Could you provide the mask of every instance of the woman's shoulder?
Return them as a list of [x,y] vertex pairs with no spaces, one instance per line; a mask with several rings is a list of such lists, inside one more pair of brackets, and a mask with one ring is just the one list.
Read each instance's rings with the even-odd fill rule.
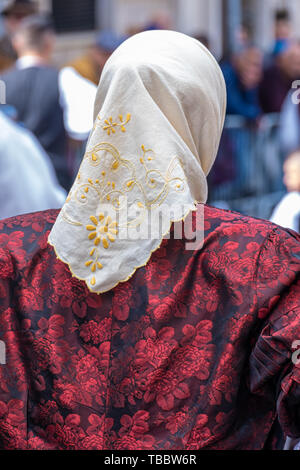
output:
[[57,218],[60,211],[57,209],[52,209],[54,210],[49,210],[27,214],[20,215],[16,216],[6,219],[0,220],[0,232],[2,232],[6,229],[10,229],[18,226],[21,228],[31,226],[36,223],[53,225]]
[[292,238],[294,239],[296,243],[300,243],[300,235],[288,229],[286,229],[269,221],[244,215],[233,211],[216,208],[205,204],[199,211],[202,212],[204,224],[204,228],[210,233],[213,231],[218,232],[219,236],[233,239],[238,237],[253,239],[253,241],[260,241],[263,245],[269,238],[277,238],[282,240]]
[[[285,229],[268,221],[245,216],[234,212],[204,206],[204,225],[205,233],[203,251],[203,255],[208,261],[208,266],[213,266],[214,273],[221,276],[227,276],[231,282],[237,282],[241,285],[249,285],[255,278],[261,297],[268,302],[272,293],[276,297],[287,286],[292,284],[300,273],[300,235],[292,230]],[[299,293],[299,282],[296,288]]]
[[199,208],[203,213],[206,220],[212,220],[219,221],[220,224],[235,224],[248,226],[249,225],[255,225],[261,227],[265,227],[269,229],[273,227],[274,229],[274,224],[266,220],[248,216],[238,212],[230,210],[215,207],[208,205],[200,205]]
[[21,215],[0,221],[0,279],[9,267],[13,265],[15,269],[24,269],[30,262],[41,250],[45,250],[48,246],[47,242],[49,234],[59,212],[58,210],[48,210],[31,214]]

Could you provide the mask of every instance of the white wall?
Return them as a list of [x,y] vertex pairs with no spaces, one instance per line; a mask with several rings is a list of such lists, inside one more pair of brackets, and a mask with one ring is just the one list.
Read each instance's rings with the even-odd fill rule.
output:
[[295,36],[299,39],[300,39],[300,0],[289,0],[290,6],[291,7],[292,19],[295,32]]
[[216,56],[216,57],[221,58],[223,51],[223,44],[222,46],[223,38],[223,11],[222,4],[223,4],[222,0],[209,0],[208,2],[209,6],[208,11],[208,23],[207,21],[208,29],[208,34],[210,39],[212,51]]
[[136,26],[144,26],[157,12],[167,12],[173,24],[173,28],[187,34],[206,34],[211,40],[213,50],[219,57],[222,52],[222,0],[122,0],[110,0],[113,17],[112,27],[120,33],[124,33],[130,28]]
[[176,13],[177,20],[176,23],[177,29],[183,32],[188,34],[203,33],[207,33],[208,27],[209,2],[201,0],[177,0]]
[[112,4],[110,9],[113,13],[113,19],[112,23],[113,29],[122,34],[126,33],[129,28],[136,27],[143,27],[156,13],[161,12],[168,13],[170,16],[172,21],[174,21],[176,17],[176,0],[110,0]]
[[[190,34],[206,34],[210,39],[213,51],[218,58],[222,53],[222,6],[223,0],[98,0],[98,8],[99,26],[106,28],[113,29],[122,35],[130,28],[135,26],[142,27],[158,12],[168,12],[173,24],[174,29]],[[265,50],[269,49],[273,40],[273,12],[278,7],[290,7],[296,36],[300,38],[300,0],[246,0],[252,7],[255,14],[255,34],[257,43]],[[58,53],[61,62],[64,56],[75,56],[82,52],[93,39],[94,33],[60,35],[58,43]],[[37,0],[44,11],[51,9],[51,0]]]
[[[133,27],[142,27],[151,20],[154,15],[160,12],[168,14],[173,25],[174,29],[190,34],[206,34],[210,39],[212,44],[212,48],[216,55],[220,56],[222,52],[222,0],[98,0],[98,5],[97,9],[99,18],[99,25],[107,29],[112,29],[123,35],[129,29]],[[91,42],[94,34],[88,33],[78,33],[74,34],[59,35],[57,51],[57,57],[60,62],[63,62],[63,56],[68,56],[68,60],[73,56],[85,50],[89,39]],[[51,0],[37,0],[42,11],[51,11]]]
[[212,50],[217,57],[221,57],[222,53],[222,26],[223,28],[222,19],[222,0],[177,0],[177,12],[176,14],[177,18],[176,27],[178,30],[188,34],[203,34],[207,35],[211,45]]

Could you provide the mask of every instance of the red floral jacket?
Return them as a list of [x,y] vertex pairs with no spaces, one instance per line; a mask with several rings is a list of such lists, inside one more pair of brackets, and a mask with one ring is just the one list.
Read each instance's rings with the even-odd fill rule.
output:
[[57,216],[57,210],[18,217],[0,223],[0,345],[6,348],[5,364],[0,365],[0,449],[55,449],[140,450],[253,449],[274,448],[277,444],[274,431],[279,422],[285,435],[300,438],[300,355],[297,351],[300,347],[300,236],[269,223],[205,206],[205,241],[202,250],[185,251],[185,240],[165,240],[146,267],[139,269],[130,281],[103,295],[91,294],[84,283],[72,277],[67,266],[57,259],[51,246],[47,245],[47,237]]

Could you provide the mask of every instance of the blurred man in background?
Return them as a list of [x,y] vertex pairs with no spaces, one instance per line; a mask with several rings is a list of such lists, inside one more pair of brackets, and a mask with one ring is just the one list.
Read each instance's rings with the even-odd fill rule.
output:
[[111,31],[101,31],[98,35],[94,44],[89,49],[86,54],[71,62],[67,66],[71,67],[77,71],[81,76],[98,86],[101,74],[106,62],[117,47],[122,43],[125,38],[120,37]]
[[13,46],[11,39],[12,35],[16,32],[22,20],[27,17],[37,12],[37,7],[35,2],[30,0],[0,0],[0,9],[1,15],[4,21],[5,32],[4,36],[0,40],[0,73],[13,65],[17,58],[17,54]]
[[275,16],[274,31],[275,41],[273,51],[273,56],[277,56],[282,50],[285,46],[286,42],[291,40],[292,34],[292,28],[290,16],[289,11],[285,9],[280,9],[275,12]]
[[70,189],[73,175],[67,159],[67,135],[84,142],[93,126],[93,117],[90,111],[95,99],[96,87],[90,83],[86,83],[75,71],[59,71],[50,64],[55,44],[55,35],[52,23],[48,18],[40,15],[29,17],[22,22],[13,37],[13,43],[18,55],[18,59],[14,67],[5,73],[1,78],[6,84],[6,103],[15,107],[18,114],[18,118],[28,129],[32,131],[51,158],[60,183],[66,190]]
[[227,109],[227,114],[238,114],[250,120],[255,120],[260,116],[261,112],[258,97],[258,88],[262,76],[263,58],[262,54],[259,49],[253,46],[249,46],[234,56],[232,60],[223,64],[222,69],[225,78],[228,98]]
[[56,69],[49,65],[53,51],[55,39],[52,23],[46,18],[38,16],[32,16],[22,22],[13,36],[13,44],[18,56],[15,66],[0,77],[6,84],[6,98],[7,104],[14,106],[18,114],[18,118],[28,129],[34,133],[42,146],[50,156],[56,170],[60,182],[67,190],[71,183],[66,163],[66,135],[64,125],[63,110],[60,104],[58,73]]
[[291,89],[293,81],[300,77],[300,43],[296,41],[294,42],[286,41],[282,43],[280,51],[276,55],[273,63],[266,68],[259,92],[261,106],[265,114],[266,113],[279,113],[288,94]]

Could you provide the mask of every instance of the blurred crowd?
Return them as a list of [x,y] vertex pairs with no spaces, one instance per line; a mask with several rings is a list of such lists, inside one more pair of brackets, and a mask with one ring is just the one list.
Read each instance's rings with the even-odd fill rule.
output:
[[[0,79],[6,88],[6,103],[0,106],[0,158],[2,193],[0,200],[0,218],[47,208],[57,208],[61,206],[77,171],[93,122],[93,105],[102,70],[111,53],[126,39],[108,31],[103,31],[95,35],[95,40],[85,54],[66,64],[59,70],[52,65],[56,38],[54,25],[48,17],[38,14],[36,4],[30,0],[5,1],[1,13],[6,31],[0,40]],[[300,41],[295,39],[288,10],[275,11],[274,22],[274,45],[266,55],[254,44],[246,26],[242,26],[235,51],[223,57],[220,64],[226,81],[228,97],[227,114],[242,117],[242,130],[249,129],[251,133],[259,134],[265,114],[278,117],[278,137],[282,171],[278,177],[278,189],[283,187],[282,177],[285,172],[284,184],[288,193],[274,210],[273,221],[299,230],[300,206],[300,105],[295,103],[300,77]],[[243,166],[237,168],[231,136],[225,130],[216,166],[210,180],[211,188],[230,182]],[[167,17],[161,15],[151,19],[142,29],[168,29],[172,25]],[[209,39],[199,34],[196,38],[210,48]],[[142,28],[133,28],[127,35],[138,33]],[[255,158],[243,151],[241,159]],[[16,184],[12,187],[10,175],[15,175]],[[247,147],[247,141],[242,139],[242,147]],[[7,194],[11,200],[7,204]]]
[[265,56],[260,49],[252,43],[245,27],[243,38],[237,46],[237,50],[231,57],[223,59],[221,63],[227,86],[228,98],[228,113],[241,115],[250,120],[256,120],[264,113],[280,113],[287,97],[292,88],[293,82],[300,77],[300,41],[293,38],[293,32],[288,11],[282,10],[276,12],[274,24],[275,41],[272,50]]
[[[227,191],[226,201],[221,201],[221,206],[241,210],[239,203],[242,197],[252,197],[258,201],[261,196],[268,196],[268,192],[280,195],[283,189],[288,192],[278,204],[274,203],[276,197],[271,198],[274,206],[262,211],[263,217],[267,217],[276,223],[300,232],[300,102],[298,89],[300,85],[300,40],[295,38],[290,15],[286,9],[274,11],[274,43],[270,51],[265,53],[252,41],[250,32],[245,24],[238,33],[234,52],[223,57],[220,63],[227,87],[227,121],[222,139],[218,158],[210,178],[211,193],[218,192],[220,186],[228,184],[231,190]],[[239,202],[232,207],[228,202],[231,194],[233,198],[238,198]]]

